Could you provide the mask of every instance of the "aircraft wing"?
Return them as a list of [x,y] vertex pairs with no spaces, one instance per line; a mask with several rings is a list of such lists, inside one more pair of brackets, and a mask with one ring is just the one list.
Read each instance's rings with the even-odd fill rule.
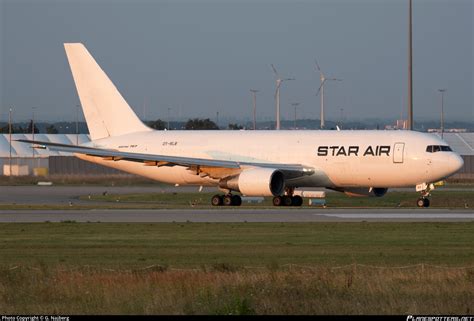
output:
[[258,167],[275,168],[285,173],[288,178],[292,178],[313,174],[315,169],[299,164],[269,163],[251,162],[242,162],[226,160],[210,159],[176,156],[149,154],[124,152],[120,151],[83,146],[28,140],[19,139],[20,142],[33,144],[33,148],[48,149],[55,151],[60,151],[81,154],[103,158],[104,160],[117,161],[130,161],[142,163],[149,166],[182,166],[192,168],[200,168],[202,170],[206,168],[243,169],[250,167]]

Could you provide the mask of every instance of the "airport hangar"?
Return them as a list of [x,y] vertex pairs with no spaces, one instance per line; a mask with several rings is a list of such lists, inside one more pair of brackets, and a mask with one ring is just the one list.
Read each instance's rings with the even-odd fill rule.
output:
[[[31,175],[36,176],[59,175],[95,175],[99,176],[116,175],[131,175],[126,173],[110,168],[81,160],[69,153],[52,151],[45,149],[32,149],[29,144],[21,143],[15,140],[22,139],[33,139],[33,134],[11,134],[11,159],[10,156],[10,138],[9,134],[0,134],[0,175],[10,175],[9,166],[11,162],[11,174],[14,176]],[[474,132],[464,132],[462,133],[445,133],[443,138],[452,148],[456,152],[461,155],[464,161],[464,165],[462,169],[451,178],[456,179],[474,179]],[[34,134],[34,140],[74,145],[84,143],[90,140],[89,135],[83,134]],[[433,134],[440,136],[438,132]]]

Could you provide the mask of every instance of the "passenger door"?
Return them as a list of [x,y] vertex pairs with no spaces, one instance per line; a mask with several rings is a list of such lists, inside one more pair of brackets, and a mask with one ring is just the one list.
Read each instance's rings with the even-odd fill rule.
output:
[[396,163],[403,163],[404,159],[404,143],[395,143],[394,146],[393,162]]

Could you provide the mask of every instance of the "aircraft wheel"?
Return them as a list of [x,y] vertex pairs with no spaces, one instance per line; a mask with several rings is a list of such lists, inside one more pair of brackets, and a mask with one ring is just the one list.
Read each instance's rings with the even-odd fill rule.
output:
[[232,198],[232,205],[236,206],[240,206],[242,204],[242,200],[240,196],[238,195],[233,195]]
[[229,206],[233,205],[232,199],[232,195],[225,195],[223,198],[223,203],[225,206]]
[[292,204],[292,197],[288,196],[283,196],[282,200],[283,202],[283,204],[281,205],[286,206],[291,206]]
[[423,202],[423,206],[425,207],[429,207],[430,205],[430,200],[428,198],[424,198]]
[[277,196],[273,198],[273,205],[276,206],[282,206],[283,200],[281,196]]
[[292,197],[292,205],[295,206],[302,206],[303,202],[303,198],[301,196],[297,195]]
[[223,199],[221,195],[216,195],[218,194],[214,195],[211,199],[211,204],[214,206],[221,206],[223,203]]
[[425,198],[420,197],[417,201],[417,206],[421,208],[421,207],[425,207]]

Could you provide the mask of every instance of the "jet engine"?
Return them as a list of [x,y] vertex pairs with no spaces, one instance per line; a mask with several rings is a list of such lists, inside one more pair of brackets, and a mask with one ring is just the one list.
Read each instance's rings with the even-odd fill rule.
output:
[[372,188],[350,188],[336,189],[336,190],[344,193],[349,196],[354,197],[380,197],[385,195],[388,189],[389,188],[374,188],[370,187]]
[[266,168],[255,168],[251,169],[245,170],[238,175],[222,179],[219,183],[220,188],[231,190],[238,191],[247,196],[278,196],[284,194],[285,185],[284,176],[282,172],[276,169]]

